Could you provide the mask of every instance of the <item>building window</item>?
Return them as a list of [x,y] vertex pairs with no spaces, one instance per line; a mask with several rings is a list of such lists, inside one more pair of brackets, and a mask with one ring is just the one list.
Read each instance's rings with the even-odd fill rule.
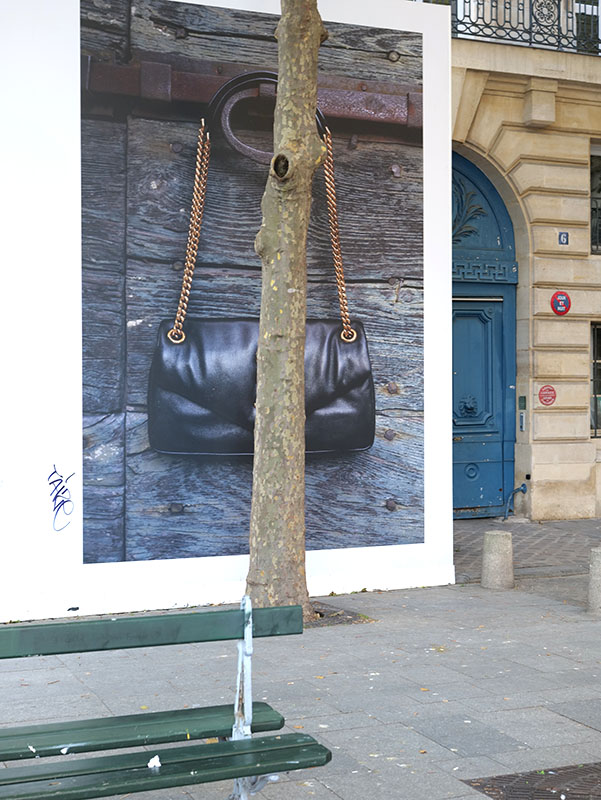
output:
[[576,40],[578,52],[587,53],[594,55],[599,54],[600,46],[599,9],[600,4],[599,0],[593,3],[578,2],[574,4],[574,8],[576,21]]
[[601,323],[592,323],[591,360],[591,436],[596,438],[601,437]]
[[601,146],[593,146],[591,153],[591,252],[601,254]]

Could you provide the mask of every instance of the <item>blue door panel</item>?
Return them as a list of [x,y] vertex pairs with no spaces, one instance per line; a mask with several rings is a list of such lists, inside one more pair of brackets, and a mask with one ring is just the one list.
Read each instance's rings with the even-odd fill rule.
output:
[[490,434],[500,438],[503,424],[503,405],[499,393],[502,382],[502,351],[503,317],[502,303],[487,301],[484,297],[471,300],[453,302],[453,410],[454,436],[461,431],[465,435]]
[[503,446],[503,301],[481,297],[453,301],[453,439],[454,461],[454,506],[469,514],[478,509],[495,507],[503,504],[504,483]]
[[453,453],[454,461],[465,463],[473,461],[504,461],[503,449],[503,443],[484,440],[476,442],[453,442]]
[[467,512],[480,508],[488,508],[492,506],[499,506],[503,504],[503,460],[489,461],[479,461],[474,460],[466,463],[454,462],[453,477],[455,485],[459,488],[459,493],[455,495],[455,502],[459,501],[460,507]]

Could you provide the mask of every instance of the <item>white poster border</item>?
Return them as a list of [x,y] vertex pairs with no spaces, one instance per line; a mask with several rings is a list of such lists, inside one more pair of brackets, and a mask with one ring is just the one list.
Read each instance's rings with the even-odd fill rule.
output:
[[[3,551],[0,557],[0,621],[33,619],[234,602],[243,594],[248,556],[232,556],[83,565],[82,486],[81,254],[79,64],[79,2],[67,0],[58,5],[41,0],[8,6],[3,49],[0,59],[6,76],[5,119],[0,135],[4,160],[5,231],[2,306],[5,331],[3,370],[6,382],[1,403],[0,501],[3,511]],[[323,20],[417,32],[423,34],[424,92],[425,469],[425,542],[420,544],[309,551],[307,557],[308,586],[312,595],[452,583],[451,333],[450,118],[450,19],[448,7],[404,0],[319,0]],[[234,1],[200,4],[279,14],[277,0]],[[23,59],[21,30],[27,30],[27,59]]]

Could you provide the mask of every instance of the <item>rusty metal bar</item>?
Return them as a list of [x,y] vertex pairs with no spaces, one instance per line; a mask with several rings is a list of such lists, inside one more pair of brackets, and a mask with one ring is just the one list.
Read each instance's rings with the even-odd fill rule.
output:
[[[216,91],[234,75],[252,69],[247,65],[228,64],[225,70],[222,65],[203,62],[197,66],[203,71],[180,69],[169,63],[145,60],[129,65],[110,64],[95,61],[88,56],[82,56],[82,90],[87,93],[137,98],[161,102],[208,103]],[[422,128],[422,95],[416,86],[398,86],[392,83],[360,81],[329,75],[318,78],[318,103],[324,114],[330,118],[347,119],[399,125],[417,131]]]

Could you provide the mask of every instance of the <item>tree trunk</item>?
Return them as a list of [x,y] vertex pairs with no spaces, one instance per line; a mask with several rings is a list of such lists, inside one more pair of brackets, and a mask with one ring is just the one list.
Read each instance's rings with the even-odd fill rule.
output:
[[279,77],[274,124],[274,154],[262,202],[263,221],[254,245],[263,265],[260,328],[257,362],[257,391],[252,501],[250,531],[250,564],[246,589],[257,606],[301,604],[306,619],[314,617],[306,586],[304,501],[305,497],[304,470],[305,466],[304,353],[306,306],[306,240],[310,211],[313,173],[325,156],[325,147],[317,133],[315,119],[317,95],[317,57],[320,44],[327,36],[317,9],[316,0],[282,0],[282,15],[277,28]]

